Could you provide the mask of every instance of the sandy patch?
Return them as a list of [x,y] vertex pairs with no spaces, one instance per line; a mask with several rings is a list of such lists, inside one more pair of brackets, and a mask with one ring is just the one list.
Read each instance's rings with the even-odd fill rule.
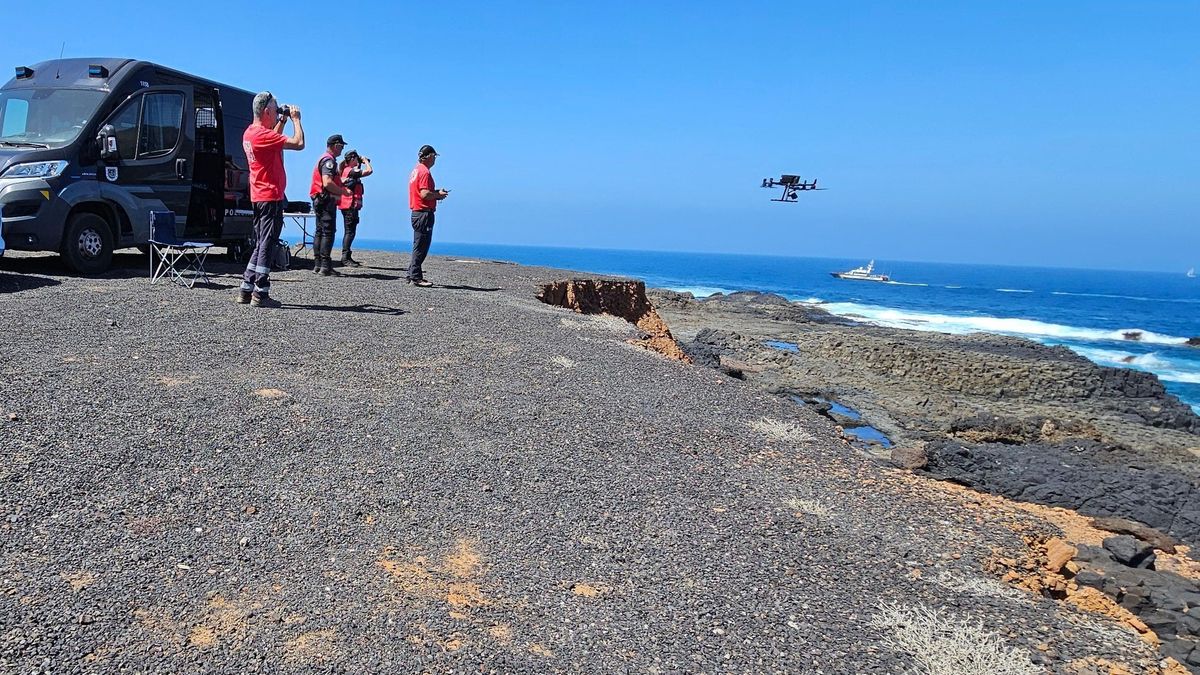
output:
[[287,642],[284,647],[285,658],[292,661],[315,662],[324,662],[336,656],[338,650],[337,643],[337,633],[332,629],[305,632]]
[[92,573],[88,571],[77,571],[75,572],[66,572],[60,573],[60,577],[70,585],[71,589],[75,592],[79,592],[93,585],[96,581],[96,576]]

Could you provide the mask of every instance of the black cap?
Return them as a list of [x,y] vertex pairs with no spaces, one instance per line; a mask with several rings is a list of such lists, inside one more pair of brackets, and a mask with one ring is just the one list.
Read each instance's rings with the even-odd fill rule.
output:
[[418,152],[418,159],[423,158],[431,155],[435,156],[439,155],[431,145],[426,144],[421,147]]
[[346,145],[346,141],[343,138],[341,134],[335,134],[328,137],[327,142],[327,146],[331,146],[337,144]]

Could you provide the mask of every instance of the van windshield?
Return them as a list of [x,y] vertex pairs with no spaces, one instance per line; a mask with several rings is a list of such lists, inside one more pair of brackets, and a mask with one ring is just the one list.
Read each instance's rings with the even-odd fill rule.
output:
[[107,92],[93,89],[36,88],[0,90],[0,147],[15,145],[34,147],[58,147],[72,142],[92,118]]

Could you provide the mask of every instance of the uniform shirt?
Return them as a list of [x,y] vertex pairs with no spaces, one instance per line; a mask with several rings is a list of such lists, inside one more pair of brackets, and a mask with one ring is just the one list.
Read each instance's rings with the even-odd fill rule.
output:
[[[361,180],[358,181],[353,189],[353,195],[343,195],[339,197],[338,209],[362,208],[364,189]],[[345,185],[349,179],[353,178],[357,179],[361,179],[362,175],[362,171],[361,167],[355,168],[356,167],[347,166],[340,176],[341,184]]]
[[313,171],[312,180],[310,187],[310,198],[318,195],[324,190],[322,176],[331,176],[334,184],[340,187],[342,186],[341,178],[337,170],[337,164],[336,159],[333,154],[327,151],[319,160]]
[[428,190],[435,193],[435,184],[430,171],[424,164],[418,163],[410,175],[409,188],[410,210],[427,210],[432,211],[436,209],[437,201],[433,196],[423,200],[420,195],[422,190]]
[[249,163],[251,202],[269,202],[283,200],[286,186],[286,175],[283,164],[282,151],[288,138],[275,130],[254,123],[243,134],[243,147]]

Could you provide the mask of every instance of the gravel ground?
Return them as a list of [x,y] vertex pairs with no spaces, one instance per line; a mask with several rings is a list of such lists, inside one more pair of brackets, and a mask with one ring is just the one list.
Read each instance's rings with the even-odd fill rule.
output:
[[535,285],[567,273],[507,264],[431,258],[426,273],[439,286],[422,290],[402,283],[405,255],[363,252],[365,267],[331,279],[301,269],[273,275],[280,310],[234,305],[237,269],[228,265],[207,289],[147,284],[142,257],[121,253],[115,271],[99,279],[69,276],[56,257],[9,253],[0,269],[0,672],[751,672],[896,673],[918,666],[879,621],[881,606],[940,609],[949,619],[979,623],[1027,664],[1062,673],[1089,655],[1122,662],[1138,673],[1157,664],[1157,655],[1128,633],[1063,607],[992,583],[980,566],[994,550],[1023,551],[1018,533],[986,514],[907,487],[842,443],[831,424],[816,414],[708,369],[675,362],[625,343],[637,330],[619,319],[578,315],[536,302]]

